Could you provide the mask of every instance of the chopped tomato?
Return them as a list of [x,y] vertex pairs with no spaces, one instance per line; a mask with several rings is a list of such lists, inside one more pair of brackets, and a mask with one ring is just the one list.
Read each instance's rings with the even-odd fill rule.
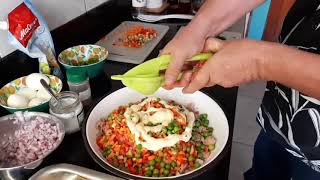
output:
[[128,166],[132,166],[133,164],[133,163],[132,159],[129,159],[127,160]]

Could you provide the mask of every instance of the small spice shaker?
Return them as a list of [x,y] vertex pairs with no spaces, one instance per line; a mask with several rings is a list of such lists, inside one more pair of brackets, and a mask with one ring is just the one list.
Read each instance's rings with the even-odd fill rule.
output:
[[74,71],[68,70],[67,73],[67,81],[69,88],[69,90],[74,92],[78,93],[80,100],[81,101],[85,104],[89,104],[87,102],[91,100],[91,90],[89,80],[89,78],[86,71]]
[[60,119],[64,124],[65,129],[67,134],[69,134],[77,131],[80,130],[81,124],[84,118],[84,113],[83,106],[81,102],[77,93],[70,91],[63,91],[57,95],[57,102],[53,97],[49,102],[49,108],[50,106],[49,113],[53,115]]

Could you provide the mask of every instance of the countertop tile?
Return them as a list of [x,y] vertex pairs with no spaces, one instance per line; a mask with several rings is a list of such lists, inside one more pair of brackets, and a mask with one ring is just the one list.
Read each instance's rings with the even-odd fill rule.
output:
[[261,129],[255,119],[259,107],[262,99],[258,99],[244,96],[238,95],[236,109],[235,121],[234,132],[233,141],[234,141],[246,144],[253,145]]
[[242,180],[244,179],[243,174],[245,172],[250,168],[251,168],[253,153],[253,146],[247,145],[246,145],[239,143],[233,142],[232,147],[231,158],[229,172],[229,180]]

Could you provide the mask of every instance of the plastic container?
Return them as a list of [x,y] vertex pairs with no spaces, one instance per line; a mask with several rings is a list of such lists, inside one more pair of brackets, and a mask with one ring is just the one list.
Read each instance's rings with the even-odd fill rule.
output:
[[163,3],[163,0],[147,0],[147,4],[146,7],[148,8],[155,9],[153,8],[158,8],[162,7]]
[[86,72],[87,71],[76,71],[68,70],[67,73],[67,81],[69,88],[70,91],[76,92],[79,96],[80,101],[84,103],[85,104],[89,101],[91,100],[91,90],[89,80],[89,78]]

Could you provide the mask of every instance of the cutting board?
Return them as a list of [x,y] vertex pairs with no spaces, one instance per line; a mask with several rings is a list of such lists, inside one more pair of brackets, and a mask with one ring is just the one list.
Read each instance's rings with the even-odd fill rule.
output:
[[[159,42],[165,35],[168,32],[169,28],[168,26],[148,23],[136,22],[130,21],[126,21],[124,22],[123,22],[117,27],[107,35],[96,43],[98,45],[104,47],[109,51],[108,60],[135,64],[139,64],[146,60],[146,59]],[[133,26],[138,26],[136,25],[141,26],[148,28],[153,28],[158,32],[157,37],[153,39],[149,42],[139,48],[130,48],[117,45],[113,45],[113,43],[118,41],[119,38],[122,38],[122,34],[118,32],[125,32],[131,28]]]

